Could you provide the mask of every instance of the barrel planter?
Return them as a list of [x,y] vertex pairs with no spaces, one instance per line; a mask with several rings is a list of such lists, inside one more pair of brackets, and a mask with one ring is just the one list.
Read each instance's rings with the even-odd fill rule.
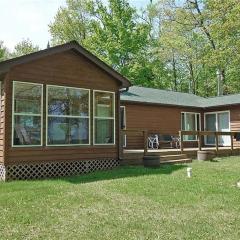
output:
[[213,160],[213,159],[215,156],[215,152],[211,151],[198,151],[197,154],[197,159],[203,161],[209,161]]
[[160,156],[156,155],[145,155],[143,158],[143,163],[144,167],[148,167],[155,168],[160,167]]

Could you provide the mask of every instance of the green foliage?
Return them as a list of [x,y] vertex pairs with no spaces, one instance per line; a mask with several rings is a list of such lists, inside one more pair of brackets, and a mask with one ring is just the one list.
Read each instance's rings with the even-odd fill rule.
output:
[[34,52],[39,51],[39,47],[38,46],[33,44],[29,39],[24,39],[26,40],[23,40],[16,45],[13,52],[11,53],[11,57],[18,57],[20,56],[29,54]]
[[8,50],[4,45],[3,41],[0,41],[0,62],[8,59],[9,57],[9,51]]
[[[50,23],[49,28],[52,38],[52,45],[61,44],[69,41],[75,40],[129,79],[136,85],[194,93],[203,96],[212,96],[223,90],[224,94],[240,92],[239,76],[240,70],[240,7],[239,0],[185,0],[181,1],[175,0],[166,0],[150,1],[144,9],[138,10],[131,6],[128,0],[66,0],[66,6],[59,9],[52,23]],[[20,56],[39,50],[30,40],[24,40],[15,47],[14,53],[9,54],[0,42],[0,61],[10,57]]]
[[[238,80],[240,56],[240,29],[240,6],[237,0],[224,1],[214,0],[187,0],[181,1],[167,0],[151,1],[147,7],[139,12],[128,4],[128,0],[109,0],[105,2],[97,0],[68,0],[66,7],[60,8],[53,23],[49,24],[53,44],[62,43],[74,39],[131,80],[134,84],[143,86],[164,88],[194,93],[204,96],[216,95],[218,84],[227,93],[240,91]],[[222,74],[217,75],[217,71]]]
[[[155,11],[155,17],[159,18],[161,24],[158,38],[159,40],[159,52],[167,66],[171,69],[175,78],[175,89],[196,93],[205,96],[216,95],[217,91],[217,84],[220,84],[225,94],[240,91],[240,86],[237,82],[236,73],[240,71],[238,66],[240,58],[239,56],[240,46],[240,6],[237,0],[226,1],[212,0],[191,0],[179,1],[163,0],[158,2],[154,5]],[[221,79],[216,73],[221,72]]]
[[54,22],[49,25],[52,38],[52,43],[55,44],[66,42],[70,40],[76,40],[86,48],[95,54],[101,59],[110,65],[122,74],[130,79],[134,84],[138,84],[146,86],[162,86],[157,80],[160,73],[164,72],[163,65],[152,53],[151,45],[153,41],[150,37],[151,26],[146,22],[140,19],[136,9],[130,6],[126,0],[109,0],[106,4],[100,1],[94,0],[95,1],[68,0],[66,7],[60,8],[55,18]]
[[85,39],[86,41],[91,35],[92,30],[91,26],[92,16],[91,14],[93,1],[89,0],[66,0],[66,7],[60,7],[55,17],[53,22],[49,24],[49,29],[52,36],[52,41],[53,45],[61,44],[70,41],[74,40],[78,41],[82,45],[86,47]]
[[[148,40],[148,34],[149,30],[147,25],[142,23],[137,23],[136,18],[136,10],[131,7],[125,0],[110,0],[107,6],[98,1],[94,4],[93,13],[97,20],[92,23],[93,29],[93,33],[89,45],[92,51],[102,58],[102,59],[124,75],[129,77],[132,79],[137,79],[135,68],[139,64],[143,65],[138,56],[144,55],[146,51],[145,47]],[[145,59],[141,58],[144,62]]]

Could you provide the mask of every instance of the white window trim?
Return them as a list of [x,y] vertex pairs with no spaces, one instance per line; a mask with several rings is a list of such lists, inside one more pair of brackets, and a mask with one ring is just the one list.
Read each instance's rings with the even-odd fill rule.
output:
[[[116,124],[115,113],[116,109],[115,102],[115,92],[100,90],[93,90],[93,145],[113,145],[111,146],[115,145],[116,131]],[[114,127],[113,138],[113,143],[95,143],[95,119],[104,119],[113,120],[114,122]],[[95,114],[95,93],[98,92],[109,93],[113,94],[113,117],[96,117]]]
[[[184,126],[186,126],[186,114],[194,114],[195,116],[195,129],[197,129],[197,124],[198,126],[197,121],[197,114],[199,117],[199,129],[201,132],[201,113],[197,112],[181,112],[181,130],[184,131],[186,131],[182,129],[182,124],[183,126],[182,121],[182,114],[184,114]],[[197,136],[194,136],[197,138],[194,140],[183,140],[186,142],[194,142],[198,141]]]
[[[90,97],[90,89],[82,88],[72,87],[61,85],[46,85],[46,140],[46,146],[49,147],[56,147],[60,146],[64,147],[75,146],[90,146],[91,142],[91,126],[90,121],[91,123],[91,117],[90,112],[91,114],[90,108],[91,104],[90,103],[91,98]],[[89,98],[88,99],[88,116],[82,116],[58,115],[48,115],[48,87],[52,87],[67,88],[81,90],[87,90]],[[75,118],[88,119],[88,127],[89,129],[88,134],[89,142],[85,144],[48,144],[48,117],[52,117],[67,118]]]
[[[36,147],[42,147],[43,145],[43,84],[30,82],[17,81],[13,81],[12,88],[12,130],[11,128],[12,134],[11,133],[12,139],[12,147],[16,148]],[[40,116],[41,118],[41,144],[37,145],[14,145],[14,132],[15,116]],[[14,113],[15,105],[14,99],[15,93],[15,83],[31,84],[34,85],[41,86],[41,113],[39,114],[21,113]]]
[[[127,127],[126,116],[126,106],[120,106],[120,110],[122,107],[124,110],[124,118],[125,128],[124,129],[128,128]],[[126,147],[127,145],[127,136],[125,133],[124,138],[124,142],[123,147]]]
[[[223,111],[219,111],[205,112],[204,115],[204,130],[206,130],[206,115],[215,114],[216,118],[215,127],[216,125],[216,131],[218,131],[218,114],[221,113],[228,113],[229,115],[229,131],[231,131],[231,117],[230,110],[225,110]],[[204,144],[207,146],[211,146],[216,144],[208,144],[207,141],[207,136],[204,136]]]

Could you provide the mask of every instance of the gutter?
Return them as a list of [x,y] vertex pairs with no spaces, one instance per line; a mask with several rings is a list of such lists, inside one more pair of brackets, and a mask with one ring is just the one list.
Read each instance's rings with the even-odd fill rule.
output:
[[129,88],[130,87],[127,87],[124,89],[119,90],[120,94],[126,92],[128,92]]

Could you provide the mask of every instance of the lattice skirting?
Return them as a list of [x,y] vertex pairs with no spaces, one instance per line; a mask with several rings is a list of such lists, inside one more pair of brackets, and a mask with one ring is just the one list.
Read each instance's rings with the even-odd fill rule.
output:
[[4,177],[5,174],[5,179],[3,178],[2,180],[23,180],[32,179],[49,178],[53,177],[66,176],[82,174],[92,172],[98,170],[104,170],[111,169],[119,165],[119,161],[115,159],[97,159],[99,160],[77,161],[55,162],[42,163],[36,164],[26,164],[6,166],[2,168],[0,167],[0,180],[1,178],[1,173]]
[[5,171],[5,166],[1,164],[0,165],[0,181],[4,181],[5,179],[5,173],[6,169]]

